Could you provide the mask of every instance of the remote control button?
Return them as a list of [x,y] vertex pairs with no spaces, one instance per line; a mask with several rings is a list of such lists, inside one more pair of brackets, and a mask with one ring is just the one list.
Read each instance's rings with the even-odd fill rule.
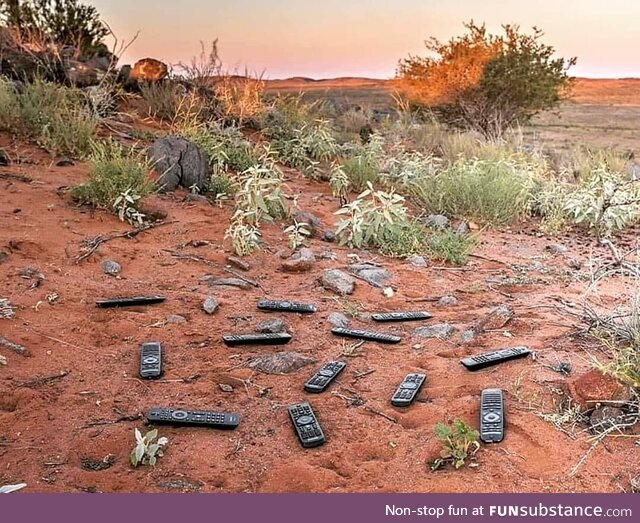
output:
[[414,382],[407,382],[402,385],[402,388],[407,389],[415,389],[419,386]]
[[491,412],[489,413],[488,413],[484,416],[484,420],[489,423],[491,423],[496,422],[500,420],[500,416],[498,414]]
[[148,356],[143,359],[144,364],[154,364],[158,363],[159,360],[160,359],[154,356]]
[[307,425],[313,422],[314,421],[312,417],[304,415],[304,416],[299,417],[296,421],[299,425]]
[[317,373],[322,376],[329,377],[333,376],[334,372],[332,370],[328,369],[322,369]]
[[176,420],[183,420],[187,418],[189,414],[185,411],[178,410],[171,413],[171,417]]

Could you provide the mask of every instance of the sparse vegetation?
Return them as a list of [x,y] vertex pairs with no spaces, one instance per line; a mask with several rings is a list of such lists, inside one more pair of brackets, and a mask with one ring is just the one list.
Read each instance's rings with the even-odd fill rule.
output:
[[466,460],[477,452],[480,448],[478,432],[473,429],[466,423],[463,420],[457,419],[453,422],[453,426],[442,423],[437,423],[434,429],[435,434],[442,444],[442,449],[440,454],[440,458],[436,459],[431,466],[432,470],[437,470],[447,463],[451,463],[456,470],[465,465]]
[[311,231],[306,223],[299,223],[295,220],[294,223],[285,229],[284,232],[288,234],[289,240],[289,244],[290,248],[295,250],[300,247],[308,245],[308,240],[311,235]]
[[164,448],[169,442],[168,438],[164,437],[158,437],[158,429],[149,430],[143,437],[140,431],[136,428],[134,431],[136,443],[131,453],[130,458],[131,463],[134,468],[141,464],[146,465],[155,466],[158,458],[163,456]]
[[432,259],[448,263],[459,266],[465,265],[471,252],[477,243],[477,238],[471,235],[465,234],[459,234],[449,229],[432,232],[427,241],[427,252]]
[[362,145],[356,144],[343,147],[346,156],[342,162],[341,169],[346,175],[349,182],[349,186],[356,191],[364,191],[369,184],[374,184],[378,182],[380,178],[380,174],[385,153],[384,148],[384,140],[380,134],[373,134],[367,143]]

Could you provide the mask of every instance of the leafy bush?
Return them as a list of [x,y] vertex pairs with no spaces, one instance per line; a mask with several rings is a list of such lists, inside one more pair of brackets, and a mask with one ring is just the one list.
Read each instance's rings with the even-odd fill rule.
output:
[[282,180],[280,172],[272,165],[258,165],[250,168],[238,176],[238,188],[235,194],[236,207],[243,211],[243,220],[252,225],[259,225],[263,220],[270,221],[287,216],[288,211],[282,190]]
[[96,137],[98,121],[90,112],[85,95],[79,90],[38,80],[32,83],[27,83],[19,90],[9,81],[0,79],[0,129],[13,133],[30,137],[52,154],[64,154],[75,157],[83,157],[90,152],[93,141]]
[[257,226],[246,223],[243,209],[237,209],[232,219],[230,225],[225,232],[225,239],[230,238],[234,252],[239,256],[246,256],[250,254],[259,247],[261,234]]
[[332,190],[333,196],[339,198],[342,205],[346,204],[349,190],[351,189],[351,184],[348,176],[340,164],[335,163],[332,167],[329,183]]
[[421,255],[429,253],[429,239],[428,234],[424,227],[414,221],[401,221],[395,224],[384,227],[380,235],[376,240],[381,254],[394,257],[404,257],[416,254]]
[[346,205],[334,214],[341,216],[347,216],[338,223],[336,235],[341,244],[359,248],[377,244],[383,237],[384,231],[393,226],[403,226],[407,221],[407,210],[404,204],[405,198],[391,190],[387,192],[374,190],[373,185],[369,182],[366,190],[359,195],[354,201]]
[[215,174],[210,177],[210,181],[208,187],[208,191],[209,197],[213,200],[218,200],[225,199],[234,195],[235,192],[234,181],[226,175],[215,175]]
[[420,202],[425,211],[494,224],[508,223],[524,216],[529,210],[529,205],[536,177],[540,175],[540,165],[514,157],[497,160],[461,159],[431,176],[425,176],[415,179],[406,187]]
[[284,232],[288,234],[289,240],[289,244],[290,248],[295,250],[299,247],[308,245],[308,240],[311,235],[311,231],[308,224],[304,223],[299,223],[295,220],[294,223],[285,229]]
[[437,230],[432,232],[427,241],[427,251],[432,259],[461,266],[466,264],[470,253],[477,243],[477,239],[473,236],[465,234],[459,234],[449,229]]
[[91,170],[87,182],[73,188],[72,195],[78,202],[91,205],[112,211],[115,210],[123,220],[131,216],[133,222],[138,222],[138,203],[141,198],[153,192],[153,184],[148,176],[151,168],[144,154],[132,148],[127,148],[112,140],[94,143],[92,152],[88,159],[91,166]]
[[462,420],[456,419],[453,423],[453,427],[442,423],[437,423],[434,429],[435,434],[442,444],[442,450],[439,458],[435,460],[431,466],[432,470],[436,470],[447,463],[451,463],[456,470],[463,467],[467,458],[473,455],[479,450],[480,446],[478,439],[480,434]]
[[136,444],[131,453],[130,458],[132,466],[136,467],[141,464],[147,464],[151,466],[155,466],[158,458],[163,456],[163,449],[169,442],[168,438],[164,437],[158,438],[158,433],[157,429],[150,430],[143,437],[140,431],[136,427],[135,434]]
[[346,175],[349,181],[349,185],[356,191],[364,191],[368,185],[379,181],[382,164],[385,156],[384,145],[384,140],[380,134],[374,133],[370,138],[368,143],[362,145],[356,144],[347,145],[343,148],[346,156],[342,163],[341,168]]
[[504,35],[490,35],[484,25],[479,26],[471,22],[464,25],[469,32],[445,42],[432,38],[425,43],[431,57],[412,57],[399,61],[398,78],[410,101],[416,105],[430,110],[445,124],[464,129],[474,129],[489,137],[500,137],[505,130],[519,123],[524,123],[537,113],[558,106],[566,89],[572,84],[567,72],[568,68],[575,64],[575,59],[554,58],[555,49],[540,42],[543,33],[535,27],[531,35],[519,33],[519,26],[503,25]]

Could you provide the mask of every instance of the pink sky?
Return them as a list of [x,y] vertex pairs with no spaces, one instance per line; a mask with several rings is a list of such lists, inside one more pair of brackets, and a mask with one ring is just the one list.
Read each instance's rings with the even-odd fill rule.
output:
[[303,76],[325,78],[341,76],[392,77],[399,59],[409,54],[424,53],[423,41],[430,36],[446,39],[463,31],[462,22],[472,19],[477,22],[486,22],[490,30],[498,30],[501,23],[516,23],[528,31],[535,24],[546,32],[545,42],[555,47],[562,57],[578,56],[578,64],[570,72],[577,76],[600,77],[640,77],[640,0],[540,0],[534,1],[508,0],[342,0],[269,0],[216,0],[212,1],[192,0],[91,0],[120,39],[130,39],[139,30],[140,34],[120,63],[134,62],[141,57],[151,56],[173,64],[187,60],[199,51],[199,42],[219,38],[221,56],[227,68],[265,72],[268,78]]

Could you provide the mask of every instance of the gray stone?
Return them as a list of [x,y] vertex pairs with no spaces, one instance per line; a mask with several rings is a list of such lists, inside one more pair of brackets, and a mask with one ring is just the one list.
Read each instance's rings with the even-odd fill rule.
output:
[[624,421],[624,416],[623,411],[619,408],[606,405],[608,406],[601,406],[595,409],[589,418],[591,429],[597,432],[602,432],[607,430]]
[[384,288],[386,280],[391,276],[390,272],[385,269],[366,264],[356,264],[349,267],[349,271],[373,286],[379,288]]
[[567,252],[568,252],[568,248],[566,246],[559,244],[550,244],[545,247],[545,250],[549,251],[552,254],[563,254]]
[[273,333],[288,332],[288,326],[284,319],[277,317],[273,318],[270,318],[263,321],[257,326],[256,331],[260,333]]
[[567,266],[572,269],[577,270],[581,270],[582,266],[582,262],[579,260],[575,258],[570,258],[566,260],[566,262]]
[[318,232],[322,231],[324,228],[320,220],[312,213],[308,211],[302,210],[298,210],[294,215],[294,221],[298,223],[303,223],[307,225],[312,237],[316,236]]
[[322,239],[323,241],[328,242],[333,242],[336,240],[336,236],[334,232],[327,230],[323,233]]
[[183,187],[189,189],[194,186],[201,192],[205,192],[207,188],[209,179],[207,161],[201,150],[192,142],[183,137],[175,136],[166,136],[155,141],[147,151],[147,155],[155,170],[160,176],[158,183],[161,192],[172,191],[179,187]]
[[5,166],[9,165],[10,161],[8,156],[5,152],[4,150],[0,149],[0,166]]
[[60,167],[73,166],[75,165],[74,161],[70,158],[66,156],[61,157],[56,163],[56,166]]
[[338,269],[326,269],[323,273],[322,284],[325,289],[335,292],[336,294],[343,295],[351,294],[354,292],[356,283],[354,278],[348,274]]
[[219,306],[219,304],[217,300],[214,296],[208,296],[204,301],[202,307],[205,312],[210,315],[215,313]]
[[447,339],[455,332],[455,328],[451,325],[446,323],[436,324],[415,329],[413,333],[413,337],[426,338],[432,338]]
[[419,267],[427,267],[428,265],[426,259],[422,256],[417,255],[413,255],[409,257],[408,256],[407,260],[411,265]]
[[455,296],[451,295],[447,295],[443,296],[438,300],[437,305],[441,307],[455,306],[458,304],[458,300]]
[[486,316],[476,323],[474,329],[478,334],[488,330],[495,330],[500,329],[506,325],[515,315],[513,308],[509,305],[504,304],[494,309]]
[[328,315],[327,321],[334,327],[341,328],[348,328],[349,320],[343,313],[333,312]]
[[175,324],[183,324],[187,322],[187,320],[185,317],[178,315],[168,315],[165,320],[166,323]]
[[465,236],[469,234],[470,233],[470,229],[468,224],[467,223],[463,221],[464,222],[460,222],[454,233],[459,236]]
[[450,220],[446,216],[437,214],[432,214],[422,219],[422,223],[426,226],[436,229],[447,229],[450,225]]
[[316,363],[315,359],[307,357],[295,352],[279,352],[277,353],[260,356],[251,360],[248,365],[252,368],[268,374],[287,374],[296,371],[305,366]]
[[463,343],[467,343],[471,341],[475,338],[477,334],[476,333],[473,329],[469,329],[467,330],[466,330],[460,334],[460,339]]
[[220,390],[224,392],[231,393],[234,391],[233,387],[230,385],[222,383],[220,383],[219,386]]
[[297,252],[288,260],[282,263],[282,269],[286,272],[305,272],[311,270],[315,262],[315,257],[312,250],[308,248],[302,248]]
[[238,278],[218,278],[209,275],[202,278],[202,281],[212,286],[220,286],[233,287],[242,289],[247,290],[253,288],[250,284]]
[[249,271],[251,267],[251,265],[247,262],[238,257],[234,256],[228,256],[227,258],[227,262],[231,265],[241,270],[245,271]]
[[109,260],[105,260],[101,262],[101,267],[104,273],[111,276],[117,276],[121,271],[121,265],[115,261]]

